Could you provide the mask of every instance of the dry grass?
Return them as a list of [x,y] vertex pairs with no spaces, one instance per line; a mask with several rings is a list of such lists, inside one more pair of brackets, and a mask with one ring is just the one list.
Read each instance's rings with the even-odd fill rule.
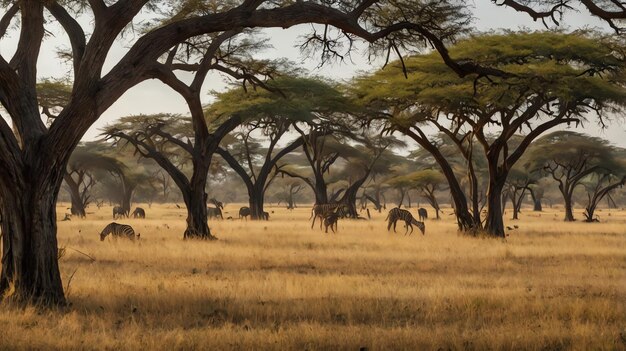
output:
[[[67,294],[72,306],[62,311],[42,311],[5,306],[0,309],[0,349],[220,349],[301,349],[316,350],[335,349],[358,350],[361,346],[373,350],[404,349],[601,349],[626,349],[626,212],[599,212],[605,224],[563,223],[560,212],[549,210],[539,215],[526,210],[517,226],[506,242],[457,236],[451,215],[440,221],[428,221],[426,236],[387,233],[383,214],[377,214],[372,221],[340,221],[338,235],[322,235],[318,228],[310,230],[309,207],[290,212],[275,207],[270,222],[217,221],[210,224],[219,242],[182,242],[185,212],[168,204],[147,210],[148,220],[125,220],[143,235],[141,242],[116,241],[99,242],[98,231],[109,222],[111,209],[107,207],[85,219],[59,223],[59,244],[68,248],[60,262],[65,284],[74,273]],[[239,206],[229,205],[226,210],[233,214]],[[74,249],[95,257],[94,262]]]

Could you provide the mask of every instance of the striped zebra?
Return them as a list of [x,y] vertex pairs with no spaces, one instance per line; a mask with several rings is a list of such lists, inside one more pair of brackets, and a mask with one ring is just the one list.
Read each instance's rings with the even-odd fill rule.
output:
[[411,231],[409,234],[412,234],[413,230],[413,225],[416,225],[424,235],[425,231],[425,227],[424,223],[416,220],[414,218],[410,212],[406,210],[398,208],[394,208],[389,211],[386,221],[388,219],[388,229],[389,231],[393,223],[394,232],[396,232],[396,222],[399,220],[404,220],[406,229],[405,235],[406,235],[410,227]]
[[121,237],[122,238],[127,238],[132,240],[139,239],[140,235],[139,233],[135,234],[135,232],[131,226],[123,224],[119,224],[114,222],[112,222],[105,227],[100,234],[100,241],[104,241],[106,237],[110,234],[115,238]]
[[350,216],[350,210],[348,206],[344,204],[340,203],[333,203],[329,204],[315,204],[312,209],[312,213],[310,218],[314,219],[311,226],[311,230],[314,226],[315,221],[318,217],[320,220],[320,229],[322,229],[323,219],[329,214],[333,212],[338,214],[339,218],[345,218]]

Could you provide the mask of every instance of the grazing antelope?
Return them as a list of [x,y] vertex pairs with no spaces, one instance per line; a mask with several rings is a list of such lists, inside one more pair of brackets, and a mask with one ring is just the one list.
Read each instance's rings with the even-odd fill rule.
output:
[[413,226],[411,225],[416,225],[424,235],[425,231],[425,227],[424,223],[419,221],[415,220],[411,213],[409,211],[398,208],[394,208],[390,210],[386,220],[388,220],[388,229],[389,231],[393,223],[394,232],[396,232],[396,222],[399,220],[404,220],[406,228],[405,236],[406,235],[410,227],[411,231],[409,234],[412,234],[413,230]]
[[224,207],[223,202],[216,200],[218,199],[212,198],[207,201],[211,202],[216,208],[220,209],[224,209]]
[[330,227],[333,233],[336,233],[338,220],[341,216],[336,212],[331,212],[324,217],[323,222],[323,223],[325,227],[325,233],[328,233],[328,228]]
[[112,222],[105,227],[100,234],[100,240],[104,241],[106,237],[110,234],[115,238],[127,238],[132,240],[139,239],[140,235],[139,233],[135,234],[135,232],[131,226],[123,224],[119,224],[114,222]]
[[333,203],[331,204],[315,204],[312,209],[312,213],[310,219],[312,218],[313,220],[311,227],[311,229],[314,227],[315,221],[318,217],[320,220],[320,229],[322,229],[323,220],[329,213],[334,212],[338,213],[339,217],[342,218],[349,216],[349,208],[345,204],[337,203]]
[[247,217],[251,215],[251,211],[249,207],[244,207],[246,206],[242,207],[241,207],[239,211],[239,218],[241,219],[242,217],[246,219],[247,221]]
[[145,219],[145,211],[143,208],[139,207],[137,207],[133,212],[132,214],[133,218],[141,218]]
[[428,217],[428,213],[426,209],[424,208],[419,208],[418,211],[418,216],[420,221],[423,221],[427,219]]
[[208,218],[218,218],[224,219],[221,209],[218,207],[212,208],[214,207],[207,207],[207,214]]
[[115,206],[113,209],[113,219],[121,218],[124,217],[128,218],[128,212],[124,210],[121,206]]

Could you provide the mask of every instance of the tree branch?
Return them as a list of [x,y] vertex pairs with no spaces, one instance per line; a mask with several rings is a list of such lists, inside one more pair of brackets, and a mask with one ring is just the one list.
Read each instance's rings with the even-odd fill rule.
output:
[[75,78],[78,74],[81,60],[82,60],[86,47],[85,33],[80,25],[56,0],[46,5],[46,7],[62,26],[69,37],[72,48],[73,64]]

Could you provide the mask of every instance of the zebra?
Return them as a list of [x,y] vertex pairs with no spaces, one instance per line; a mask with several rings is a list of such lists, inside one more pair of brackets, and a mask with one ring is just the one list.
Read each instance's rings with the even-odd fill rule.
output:
[[219,218],[224,219],[221,209],[218,207],[207,207],[207,214],[208,218],[216,218],[221,217]]
[[418,211],[419,220],[422,221],[423,221],[428,218],[428,213],[426,209],[424,208],[419,208]]
[[113,219],[124,217],[129,218],[128,211],[124,210],[121,206],[115,206],[113,209]]
[[313,218],[313,223],[312,221],[311,229],[313,229],[315,221],[319,216],[320,219],[320,229],[322,229],[323,220],[325,216],[332,212],[337,212],[340,218],[344,218],[349,216],[349,208],[345,204],[337,203],[333,203],[331,204],[315,204],[312,209],[312,213],[309,219]]
[[241,219],[242,217],[246,219],[247,221],[247,217],[251,215],[251,211],[249,207],[244,207],[246,206],[242,207],[241,207],[239,211],[239,218]]
[[100,241],[104,241],[106,237],[110,234],[115,238],[119,237],[126,238],[133,240],[141,238],[139,233],[135,234],[135,232],[131,226],[123,224],[119,224],[114,222],[112,222],[105,227],[100,234]]
[[405,223],[406,229],[405,236],[407,233],[410,227],[411,229],[410,235],[413,231],[413,226],[411,225],[416,225],[423,235],[425,234],[425,226],[423,222],[418,221],[414,219],[412,215],[409,211],[398,208],[394,208],[389,211],[386,221],[388,219],[388,229],[389,231],[393,223],[394,231],[396,233],[396,222],[399,220],[403,220]]
[[335,211],[331,212],[324,216],[323,223],[325,227],[325,233],[328,233],[328,228],[330,227],[333,233],[336,233],[338,220],[341,216],[336,212],[338,211]]
[[145,219],[145,211],[143,208],[139,207],[137,207],[133,212],[132,214],[133,218],[141,218]]

